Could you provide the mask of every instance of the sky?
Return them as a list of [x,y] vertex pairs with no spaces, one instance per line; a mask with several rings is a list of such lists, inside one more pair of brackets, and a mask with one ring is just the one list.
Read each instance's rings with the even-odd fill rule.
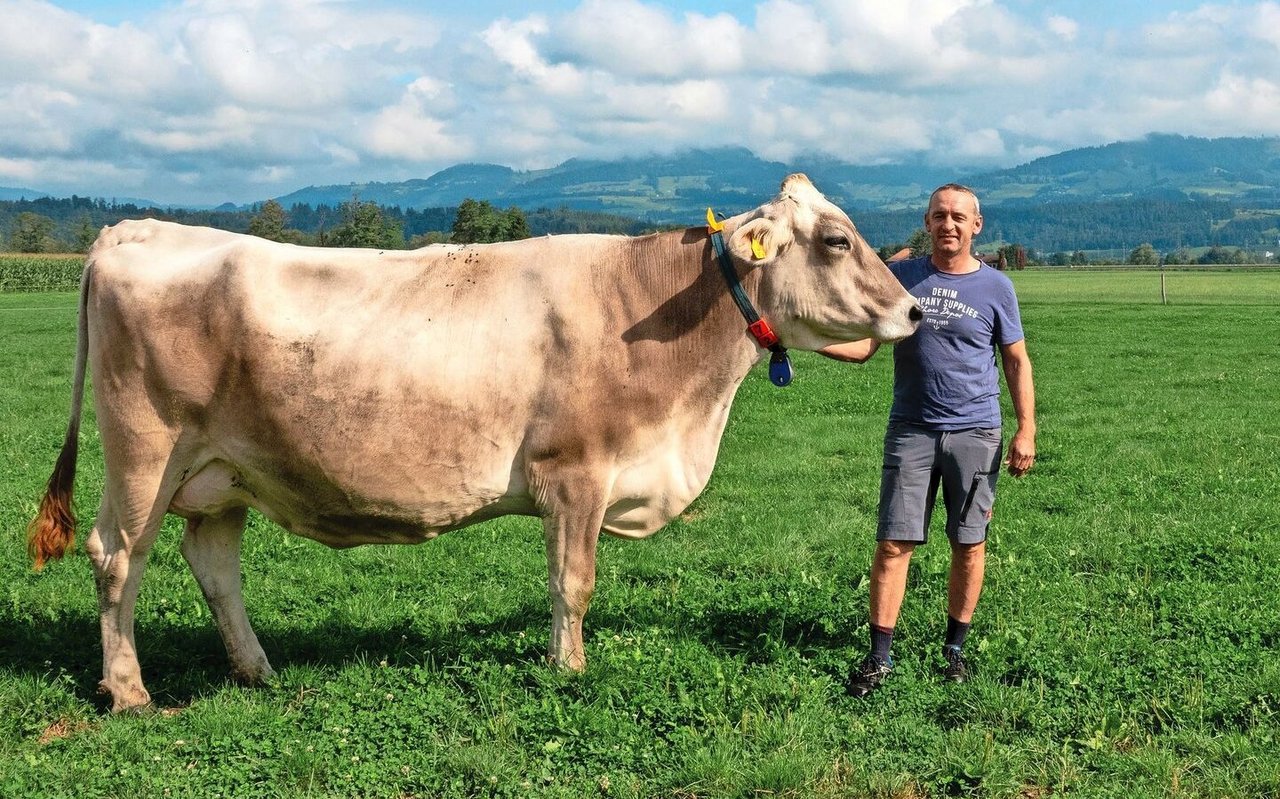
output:
[[1280,3],[1099,0],[764,0],[760,2],[629,0],[414,2],[403,0],[193,0],[166,2],[0,0],[0,186],[109,198],[141,198],[164,204],[248,203],[283,195],[305,186],[421,179],[456,163],[485,161],[523,170],[548,168],[571,158],[637,157],[697,148],[742,147],[772,161],[821,154],[863,166],[914,160],[960,169],[1009,167],[1060,151],[1165,133],[1204,137],[1280,135]]

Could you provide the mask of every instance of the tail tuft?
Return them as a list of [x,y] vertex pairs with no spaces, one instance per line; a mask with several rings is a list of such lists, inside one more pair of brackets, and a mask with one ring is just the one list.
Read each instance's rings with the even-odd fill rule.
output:
[[77,442],[69,437],[59,457],[36,516],[28,526],[28,552],[34,562],[35,569],[40,570],[48,560],[61,559],[74,543],[77,522],[72,506],[73,484],[77,455]]

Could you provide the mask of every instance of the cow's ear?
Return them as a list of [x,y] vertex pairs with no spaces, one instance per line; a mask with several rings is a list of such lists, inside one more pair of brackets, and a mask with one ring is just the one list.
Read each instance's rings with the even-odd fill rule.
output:
[[728,245],[731,252],[737,257],[745,261],[766,264],[778,256],[792,241],[790,230],[785,226],[765,218],[757,218],[737,228],[731,236]]

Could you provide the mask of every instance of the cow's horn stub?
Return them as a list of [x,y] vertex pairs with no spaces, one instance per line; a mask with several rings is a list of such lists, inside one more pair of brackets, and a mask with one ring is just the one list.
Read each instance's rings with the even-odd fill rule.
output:
[[781,184],[781,191],[785,193],[790,193],[802,187],[812,190],[814,187],[812,183],[806,175],[802,173],[795,173],[786,177]]

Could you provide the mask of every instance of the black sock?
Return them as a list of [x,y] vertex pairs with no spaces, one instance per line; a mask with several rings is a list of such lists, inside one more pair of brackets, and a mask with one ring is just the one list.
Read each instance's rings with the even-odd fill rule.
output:
[[964,646],[965,639],[970,628],[970,623],[963,623],[948,615],[946,634],[944,643],[944,647],[954,647],[960,649]]
[[890,651],[895,628],[888,628],[873,624],[870,626],[871,654],[885,662],[890,662]]

